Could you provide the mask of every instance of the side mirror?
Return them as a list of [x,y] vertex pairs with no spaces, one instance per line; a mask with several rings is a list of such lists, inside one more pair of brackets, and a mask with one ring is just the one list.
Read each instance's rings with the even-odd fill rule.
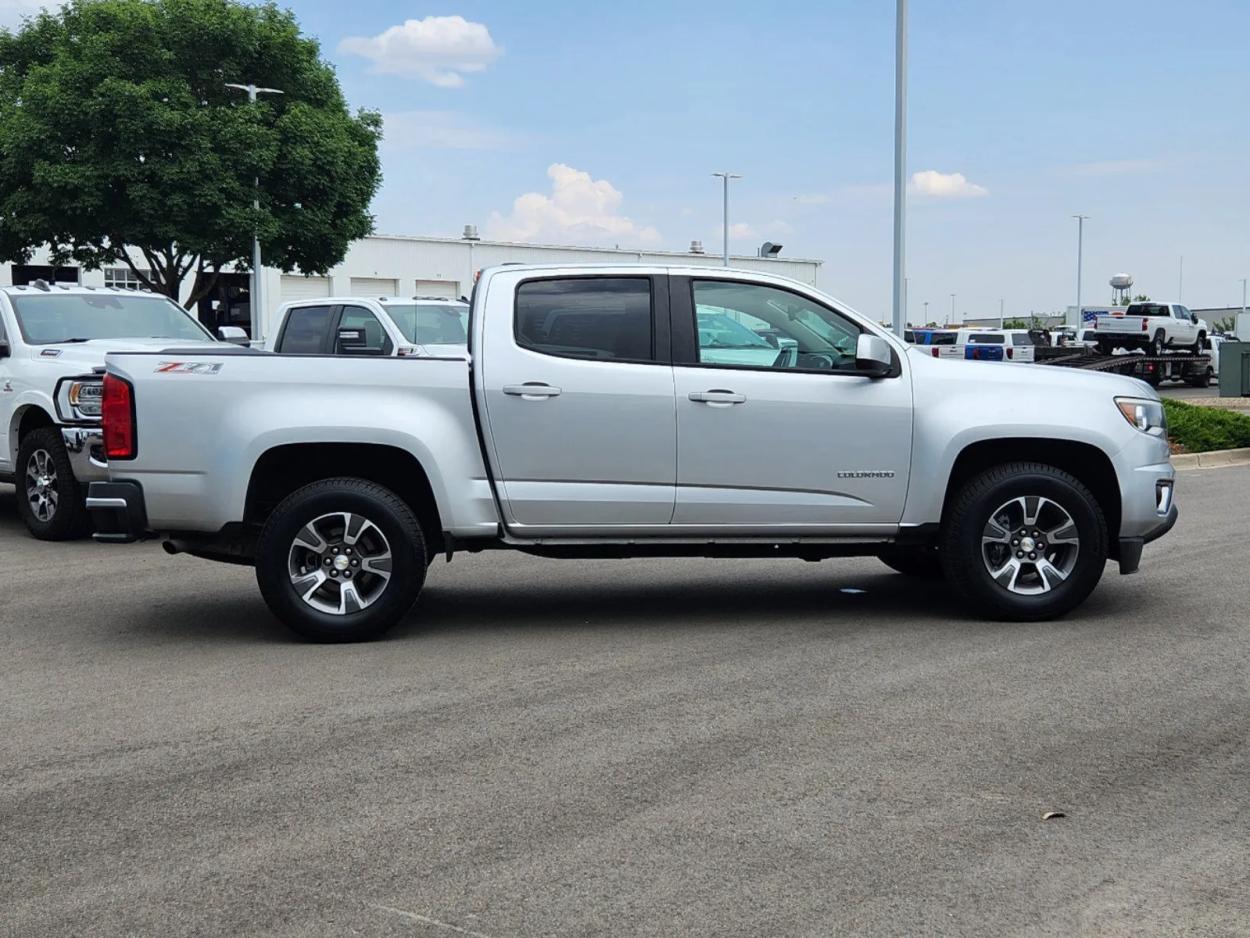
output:
[[337,330],[336,347],[339,354],[350,355],[383,355],[383,349],[368,346],[365,329],[357,327],[344,327]]
[[10,357],[11,349],[7,340],[0,338],[0,358]]
[[246,332],[240,327],[227,325],[218,328],[217,333],[219,339],[226,342],[242,346],[250,346],[250,341]]
[[858,336],[856,351],[856,368],[859,374],[872,378],[879,378],[890,374],[893,369],[893,356],[890,344],[884,338],[866,333],[862,333]]
[[780,350],[781,345],[777,336],[773,334],[766,334],[761,337],[769,344],[770,347]]
[[1194,325],[1198,323],[1198,317],[1196,313],[1191,313],[1191,321]]

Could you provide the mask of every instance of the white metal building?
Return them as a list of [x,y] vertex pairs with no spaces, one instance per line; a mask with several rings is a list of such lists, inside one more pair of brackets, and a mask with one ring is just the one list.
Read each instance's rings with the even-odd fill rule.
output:
[[[722,255],[712,254],[547,245],[419,236],[374,235],[353,243],[343,261],[324,276],[302,276],[265,268],[263,287],[266,307],[262,320],[262,336],[269,336],[276,309],[287,300],[338,295],[404,296],[409,295],[458,297],[470,294],[477,270],[503,263],[608,263],[635,262],[644,264],[689,263],[719,267]],[[98,286],[138,286],[137,278],[126,267],[112,267],[99,271],[48,267],[45,251],[25,265],[0,264],[0,284],[26,283],[36,278]],[[730,256],[731,266],[768,271],[816,286],[822,261],[779,257]],[[242,291],[242,320],[246,321],[246,274],[230,274],[229,279],[236,294]],[[213,325],[211,303],[199,306],[200,318]],[[132,255],[137,267],[144,267],[140,255]],[[192,283],[184,282],[183,297],[189,294]]]

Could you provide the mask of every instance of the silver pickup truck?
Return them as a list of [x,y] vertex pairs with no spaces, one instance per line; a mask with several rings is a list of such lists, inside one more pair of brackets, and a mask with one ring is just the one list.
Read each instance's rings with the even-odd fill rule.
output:
[[934,359],[812,287],[761,273],[705,268],[504,266],[483,272],[472,299],[467,349],[437,357],[286,356],[241,349],[109,354],[102,409],[110,481],[91,484],[88,501],[101,541],[164,537],[167,551],[255,566],[261,593],[276,615],[308,639],[339,641],[376,637],[409,612],[435,556],[504,548],[558,558],[660,556],[825,558],[869,555],[913,576],[943,575],[977,613],[1006,620],[1035,620],[1065,614],[1091,594],[1111,557],[1125,574],[1136,570],[1144,544],[1166,532],[1177,519],[1164,415],[1155,392],[1135,379],[1030,366],[1004,367]]

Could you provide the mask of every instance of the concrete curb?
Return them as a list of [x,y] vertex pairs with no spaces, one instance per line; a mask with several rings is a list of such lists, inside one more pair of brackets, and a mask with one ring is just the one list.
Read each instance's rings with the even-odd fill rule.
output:
[[1194,454],[1187,454],[1175,455],[1171,457],[1171,463],[1175,469],[1180,470],[1227,467],[1233,466],[1250,465],[1250,448],[1235,449],[1216,451]]

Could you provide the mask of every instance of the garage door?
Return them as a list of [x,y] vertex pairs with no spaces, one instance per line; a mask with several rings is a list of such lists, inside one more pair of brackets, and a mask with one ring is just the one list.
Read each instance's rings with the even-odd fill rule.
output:
[[350,281],[352,295],[363,296],[370,296],[393,297],[398,294],[397,281],[393,279],[375,278],[357,278],[353,277]]
[[434,297],[455,299],[460,296],[459,283],[454,281],[434,280],[416,280],[416,295],[424,297]]
[[281,279],[281,297],[283,302],[317,298],[329,296],[331,292],[331,286],[329,278],[323,277],[307,277],[299,275],[283,275]]

